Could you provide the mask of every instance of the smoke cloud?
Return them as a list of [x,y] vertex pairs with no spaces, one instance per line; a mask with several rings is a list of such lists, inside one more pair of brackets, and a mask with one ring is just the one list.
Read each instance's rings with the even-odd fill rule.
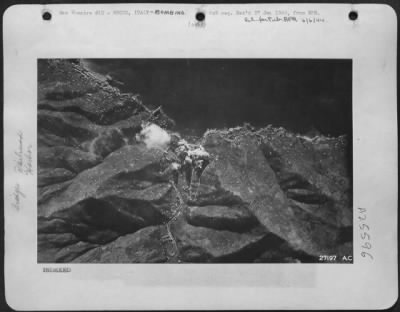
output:
[[169,134],[163,129],[157,125],[155,124],[149,124],[144,127],[140,133],[140,139],[145,143],[147,148],[151,149],[152,148],[164,150],[169,144],[171,140],[171,138]]

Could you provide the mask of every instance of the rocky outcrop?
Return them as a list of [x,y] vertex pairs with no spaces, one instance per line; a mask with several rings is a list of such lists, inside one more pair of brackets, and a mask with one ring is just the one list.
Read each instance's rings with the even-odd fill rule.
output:
[[182,218],[173,223],[172,228],[172,233],[176,238],[180,259],[184,262],[242,262],[251,261],[257,256],[260,251],[266,248],[273,248],[276,243],[277,239],[274,235],[270,235],[263,227],[256,227],[249,231],[245,232],[238,232],[221,229],[217,230],[209,227],[199,226],[193,226],[189,224]]
[[[67,185],[55,194],[40,202],[38,210],[39,221],[43,228],[53,228],[53,233],[73,233],[79,240],[96,244],[104,244],[123,234],[134,232],[144,227],[159,224],[166,220],[174,195],[170,184],[159,172],[157,165],[161,152],[157,151],[148,151],[143,144],[121,148],[97,166],[86,170],[79,174]],[[62,221],[63,226],[55,227],[49,227],[55,219]]]
[[301,136],[296,136],[282,129],[274,129],[270,127],[259,132],[263,137],[261,147],[266,158],[277,175],[278,182],[293,206],[305,209],[317,217],[335,226],[352,226],[351,183],[349,176],[350,169],[348,153],[348,143],[346,137],[330,138],[316,137],[312,140]]
[[[257,130],[248,127],[208,130],[199,142],[210,157],[197,179],[188,179],[187,167],[178,165],[179,159],[172,149],[165,153],[159,149],[149,148],[137,139],[144,122],[152,122],[169,131],[175,123],[160,108],[151,109],[142,104],[137,96],[122,93],[109,83],[110,79],[88,71],[79,62],[64,60],[39,61],[38,130],[38,262],[73,262],[126,263],[151,262],[316,262],[320,254],[348,255],[352,254],[352,219],[350,170],[347,157],[348,143],[345,137],[332,138],[322,137],[309,138],[294,134],[281,128],[268,127]],[[175,134],[174,141],[179,141],[179,134]]]
[[[211,131],[205,135],[204,142],[205,148],[213,153],[216,160],[206,170],[205,175],[209,175],[208,180],[203,178],[204,184],[208,185],[206,192],[198,197],[207,197],[207,193],[229,193],[248,204],[248,208],[267,229],[290,244],[294,249],[303,251],[311,255],[334,253],[342,241],[343,234],[350,221],[351,211],[349,203],[350,191],[350,182],[344,174],[345,168],[340,168],[332,173],[327,173],[332,163],[331,157],[327,157],[328,161],[324,163],[322,158],[313,158],[319,151],[321,142],[309,143],[302,142],[303,138],[294,135],[284,130],[278,130],[271,127],[255,132],[242,128],[229,131]],[[326,142],[337,144],[337,150],[333,150],[338,155],[332,156],[344,158],[345,148],[345,143],[327,138]],[[343,166],[345,161],[335,163]]]
[[173,126],[173,121],[166,116],[162,109],[153,110],[143,105],[138,98],[130,94],[123,94],[117,89],[109,85],[106,79],[87,70],[78,62],[63,60],[40,60],[38,64],[39,74],[38,99],[38,259],[42,262],[70,261],[82,253],[95,247],[112,241],[123,235],[154,224],[160,224],[168,212],[168,201],[173,194],[167,180],[159,175],[158,163],[161,153],[157,151],[149,151],[142,145],[136,144],[135,136],[141,129],[142,121],[150,121],[167,128]]

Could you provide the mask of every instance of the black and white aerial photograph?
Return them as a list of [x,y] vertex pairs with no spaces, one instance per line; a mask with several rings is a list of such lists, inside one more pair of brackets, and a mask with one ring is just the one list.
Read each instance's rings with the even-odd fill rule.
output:
[[353,263],[352,96],[352,61],[348,59],[153,59],[38,59],[37,120],[37,263],[251,263],[255,265],[273,263]]

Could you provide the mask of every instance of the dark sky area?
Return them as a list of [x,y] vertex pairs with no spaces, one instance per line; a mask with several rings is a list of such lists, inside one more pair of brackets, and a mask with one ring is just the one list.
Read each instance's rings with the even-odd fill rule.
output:
[[326,135],[336,136],[344,134],[352,135],[352,60],[272,59],[97,59],[84,61],[91,69],[103,74],[107,74],[124,83],[120,90],[140,94],[145,104],[152,107],[162,106],[165,112],[176,121],[178,130],[188,128],[201,132],[209,128],[233,127],[247,122],[259,128],[270,124],[284,127],[295,132],[306,133],[314,129]]

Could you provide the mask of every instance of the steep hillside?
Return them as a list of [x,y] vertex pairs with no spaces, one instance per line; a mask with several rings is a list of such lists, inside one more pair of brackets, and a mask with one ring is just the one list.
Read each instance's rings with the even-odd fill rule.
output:
[[[39,60],[38,68],[38,262],[99,262],[103,263],[158,262],[314,262],[322,255],[348,256],[352,254],[352,218],[351,185],[346,155],[348,143],[346,137],[331,138],[318,136],[312,139],[291,133],[282,128],[268,127],[256,130],[250,126],[210,130],[189,148],[194,156],[202,150],[207,156],[207,164],[200,160],[201,169],[188,170],[187,163],[181,159],[175,142],[185,140],[182,134],[173,132],[175,124],[162,109],[148,108],[136,95],[120,92],[111,78],[89,71],[77,60]],[[169,150],[149,148],[140,138],[144,123],[158,125],[172,136]]]

